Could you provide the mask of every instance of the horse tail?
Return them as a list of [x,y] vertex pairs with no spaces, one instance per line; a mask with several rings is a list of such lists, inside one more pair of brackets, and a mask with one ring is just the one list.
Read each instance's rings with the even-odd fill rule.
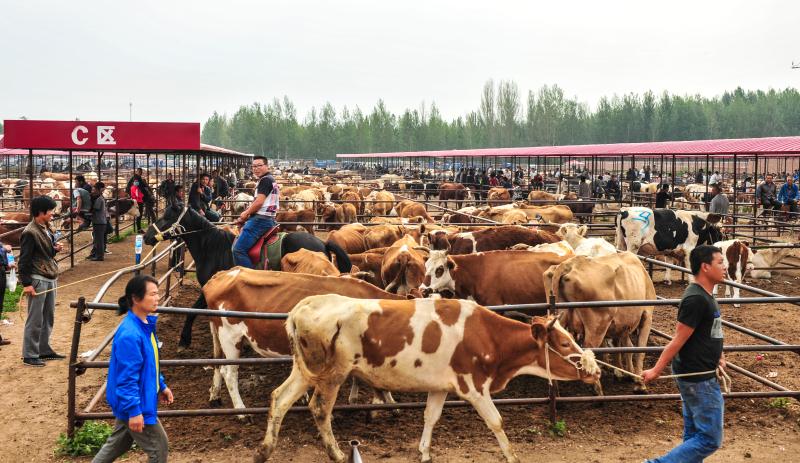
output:
[[325,249],[329,259],[332,252],[336,258],[336,266],[340,273],[350,273],[352,266],[352,264],[348,255],[343,248],[342,248],[337,244],[331,241],[327,241],[325,244]]

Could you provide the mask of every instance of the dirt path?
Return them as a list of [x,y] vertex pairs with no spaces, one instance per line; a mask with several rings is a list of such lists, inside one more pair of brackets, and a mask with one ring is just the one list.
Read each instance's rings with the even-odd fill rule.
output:
[[[567,437],[550,436],[545,406],[501,408],[506,430],[521,461],[585,461],[589,462],[636,461],[662,453],[679,442],[682,421],[679,402],[614,403],[599,407],[579,403],[559,408],[559,416],[567,422]],[[19,356],[23,320],[20,312],[11,314],[12,326],[0,326],[3,335],[11,339],[14,344],[0,349],[0,380],[3,385],[2,394],[3,438],[0,442],[0,463],[59,461],[52,455],[56,439],[66,426],[66,362],[53,362],[41,369],[23,368]],[[726,413],[725,446],[708,462],[800,462],[800,409],[794,401],[787,410],[772,408],[766,399],[728,402]],[[251,462],[253,449],[263,437],[265,417],[256,417],[256,424],[242,424],[235,417],[166,419],[164,423],[171,440],[171,462]],[[364,443],[361,456],[368,462],[406,463],[419,461],[416,448],[422,428],[422,411],[414,410],[395,415],[385,413],[368,424],[363,414],[335,414],[334,431],[339,440],[358,439]],[[437,462],[502,461],[497,443],[473,409],[446,409],[434,433],[433,454]],[[271,462],[327,462],[310,415],[301,412],[286,418],[277,452]],[[800,343],[798,307],[757,305],[746,310],[726,311],[726,318],[793,343]],[[211,372],[198,368],[178,368],[166,373],[176,396],[175,408],[206,408]],[[68,352],[75,314],[67,305],[81,295],[93,296],[106,277],[59,290],[53,345],[59,352]],[[286,377],[286,366],[267,368],[241,368],[242,395],[248,406],[268,406],[269,392]],[[191,350],[179,355],[174,348],[182,318],[165,316],[159,324],[164,358],[210,357],[210,340],[204,319],[195,324],[195,342]],[[776,370],[779,382],[794,389],[800,388],[798,356],[791,354],[770,354],[762,361],[756,361],[752,353],[731,356],[739,364],[762,374]],[[80,259],[75,269],[65,271],[59,280],[62,285],[130,264],[133,243],[130,239],[110,246],[113,253],[104,263],[90,263]],[[80,353],[93,348],[119,321],[113,312],[97,312],[91,323],[84,326]],[[519,377],[499,397],[530,397],[546,395],[544,380]],[[104,379],[101,371],[90,371],[78,378],[79,406],[83,407]],[[800,280],[781,277],[758,285],[786,294],[800,294]],[[673,309],[659,310],[656,326],[670,332],[674,320]],[[197,284],[189,284],[172,305],[189,305],[197,293]],[[630,384],[609,382],[605,387],[609,394],[629,393]],[[589,392],[578,385],[565,385],[561,391],[566,395],[585,395]],[[659,294],[678,297],[683,288],[658,286]],[[753,384],[734,375],[734,390],[754,388]],[[674,385],[664,382],[653,387],[653,392],[674,392]],[[110,290],[106,302],[117,298],[124,284],[124,280]],[[398,400],[425,400],[420,394],[398,394]],[[728,341],[752,343],[732,332]],[[132,453],[127,461],[145,461],[140,453]],[[227,394],[223,393],[224,406],[230,406]]]

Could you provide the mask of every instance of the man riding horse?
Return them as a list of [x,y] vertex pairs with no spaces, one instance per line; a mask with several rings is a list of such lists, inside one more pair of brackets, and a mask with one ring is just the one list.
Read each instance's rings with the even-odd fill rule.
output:
[[234,243],[232,249],[235,265],[253,268],[254,266],[248,254],[249,250],[267,231],[276,226],[275,218],[279,204],[279,186],[269,171],[267,158],[260,156],[254,156],[252,163],[252,171],[259,178],[256,190],[256,196],[250,206],[241,214],[236,222],[241,228],[239,236]]

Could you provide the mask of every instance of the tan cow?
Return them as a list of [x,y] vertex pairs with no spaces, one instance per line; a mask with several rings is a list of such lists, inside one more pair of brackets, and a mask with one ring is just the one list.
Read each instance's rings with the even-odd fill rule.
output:
[[574,215],[572,211],[568,206],[563,205],[537,206],[517,204],[517,207],[526,214],[529,220],[543,221],[545,223],[561,224],[572,221]]
[[554,194],[550,193],[540,190],[532,190],[528,196],[528,201],[536,201],[536,205],[554,204],[564,198],[564,194]]
[[356,209],[359,214],[363,214],[364,210],[364,205],[362,201],[362,198],[357,191],[349,190],[344,190],[340,195],[340,200],[344,203],[349,203],[353,205]]
[[511,202],[511,196],[507,188],[500,187],[494,187],[488,190],[487,196],[488,204],[491,206],[498,206],[507,203]]
[[349,254],[356,254],[365,252],[368,249],[364,238],[369,229],[360,223],[354,223],[341,227],[339,230],[331,231],[328,235],[327,241],[337,244]]
[[[276,214],[276,221],[279,225],[278,231],[302,231],[304,230],[312,234],[314,233],[314,228],[315,214],[313,210],[300,210],[298,211],[278,211]],[[284,225],[284,223],[290,223],[295,222],[305,223],[305,225]]]
[[409,218],[421,217],[426,223],[434,223],[433,219],[429,215],[424,205],[412,200],[401,200],[393,209],[391,214],[404,218]]
[[364,204],[364,214],[372,216],[387,216],[393,208],[395,201],[395,197],[393,193],[386,191],[372,191],[369,195],[365,197]]
[[386,224],[374,226],[369,228],[364,237],[367,249],[370,249],[390,246],[405,235],[409,235],[413,237],[414,241],[419,245],[421,235],[425,233],[425,225],[413,226]]
[[403,301],[357,300],[336,295],[307,297],[292,310],[285,326],[293,346],[294,364],[289,378],[273,391],[265,439],[254,455],[254,462],[263,463],[274,451],[283,417],[292,405],[312,387],[315,392],[309,404],[329,458],[337,463],[346,461],[331,430],[331,414],[339,388],[349,375],[361,377],[374,386],[399,391],[428,393],[422,436],[419,446],[422,462],[431,462],[430,446],[433,428],[440,416],[448,393],[453,393],[472,404],[495,435],[507,462],[519,463],[503,430],[502,419],[491,399],[491,394],[502,391],[511,379],[522,374],[531,374],[553,380],[580,380],[590,384],[599,381],[600,372],[591,352],[581,350],[570,335],[554,320],[537,317],[528,324],[502,317],[470,301],[422,300]]
[[[573,257],[548,269],[543,276],[547,291],[555,297],[557,302],[612,301],[623,300],[656,300],[656,293],[651,278],[637,256],[629,252],[623,252],[592,258],[581,256]],[[616,346],[629,347],[633,346],[631,339],[636,333],[636,347],[646,347],[652,323],[653,306],[629,307],[612,307],[598,308],[580,308],[568,309],[562,313],[561,321],[582,343],[585,348],[600,347],[605,338],[610,338]],[[618,355],[621,368],[637,374],[642,373],[644,353]],[[635,391],[646,391],[646,386],[638,379]],[[597,393],[602,395],[602,388],[599,382],[595,384]]]
[[571,223],[567,223],[561,225],[556,233],[556,235],[567,241],[573,247],[575,255],[580,255],[592,257],[597,257],[601,255],[616,254],[616,249],[614,245],[602,238],[585,238],[588,228],[586,225],[581,226]]
[[[323,207],[321,213],[321,221],[324,223],[345,223],[345,224],[357,222],[357,212],[354,206],[349,203],[336,204],[332,203],[326,203]],[[341,225],[329,225],[330,229],[337,229],[341,227]]]
[[[404,299],[403,297],[388,293],[366,282],[351,278],[328,277],[296,273],[253,270],[242,267],[235,267],[230,270],[218,272],[203,286],[202,290],[209,308],[219,310],[232,310],[259,313],[287,313],[304,297],[321,294],[337,294],[364,299],[376,298],[387,299]],[[209,317],[215,358],[238,359],[241,355],[242,343],[245,339],[260,356],[271,357],[290,355],[291,351],[282,319],[262,320],[239,318]],[[213,382],[210,391],[210,403],[216,404],[220,403],[220,393],[223,377],[235,409],[245,408],[238,389],[238,365],[215,366]],[[238,415],[241,420],[245,415]]]

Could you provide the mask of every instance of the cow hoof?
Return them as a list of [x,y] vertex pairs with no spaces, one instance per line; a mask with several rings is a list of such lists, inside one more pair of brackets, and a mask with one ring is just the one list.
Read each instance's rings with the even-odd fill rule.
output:
[[634,394],[639,394],[641,395],[648,394],[647,386],[642,384],[637,384],[634,388]]
[[266,453],[264,449],[259,449],[254,453],[253,458],[253,462],[256,463],[264,463],[269,457],[268,453],[265,456],[265,452]]
[[222,402],[220,398],[216,398],[218,399],[211,399],[209,402],[209,407],[214,408],[218,408],[222,406]]
[[237,415],[237,419],[242,423],[251,425],[254,424],[254,420],[252,416],[250,415]]

